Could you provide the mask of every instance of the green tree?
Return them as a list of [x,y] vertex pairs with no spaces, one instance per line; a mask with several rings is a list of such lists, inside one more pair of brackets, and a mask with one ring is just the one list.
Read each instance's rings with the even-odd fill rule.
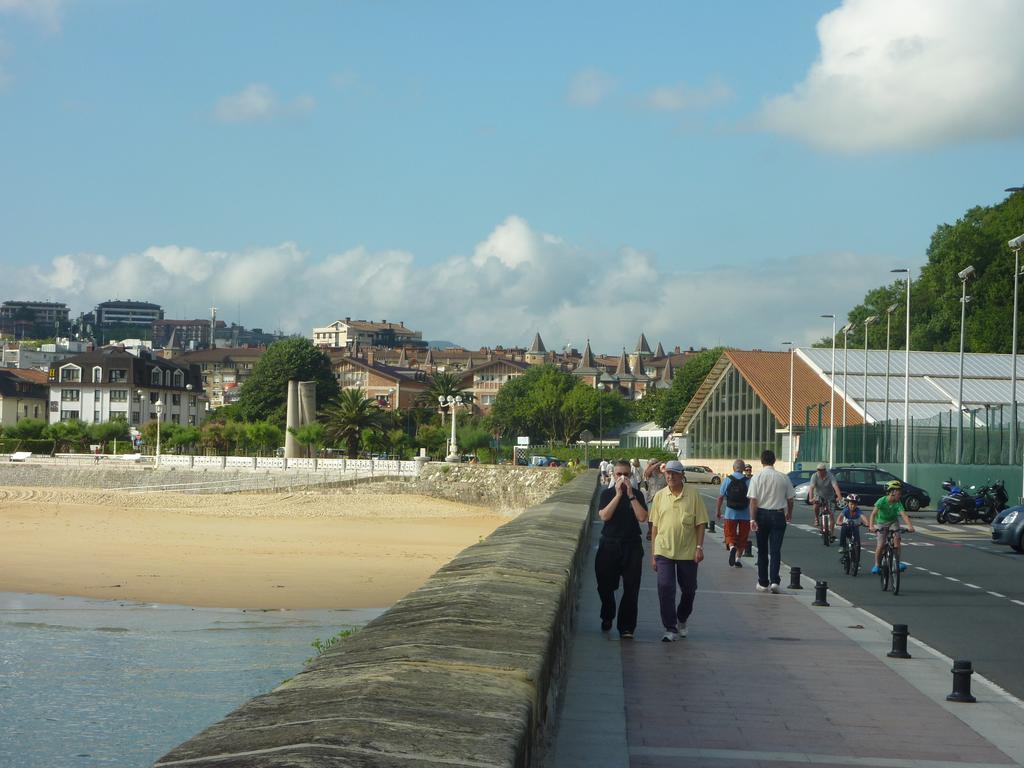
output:
[[41,419],[24,418],[20,420],[15,424],[5,428],[4,433],[5,437],[16,439],[42,439],[48,427],[47,422]]
[[403,428],[391,428],[385,433],[386,441],[386,446],[388,453],[401,459],[406,458],[409,444],[409,437]]
[[[460,386],[461,377],[455,373],[447,372],[437,372],[432,377],[428,389],[416,397],[416,402],[420,405],[427,408],[436,408],[440,397],[457,397],[461,396],[464,402],[472,402],[474,398],[473,394]],[[441,414],[441,424],[445,423],[446,409]]]
[[226,422],[218,420],[211,420],[203,423],[202,430],[201,443],[204,448],[218,455],[226,455],[228,448],[228,440],[225,432]]
[[348,458],[357,458],[361,438],[363,431],[379,428],[383,422],[382,412],[375,401],[365,397],[363,390],[357,388],[343,390],[323,411],[325,427],[328,438],[336,443],[345,443]]
[[628,402],[616,392],[601,391],[598,398],[596,411],[587,425],[588,429],[600,437],[625,424],[629,419],[630,414]]
[[417,430],[414,440],[414,444],[418,447],[425,448],[429,456],[438,456],[445,448],[449,435],[448,430],[441,426],[428,424],[421,424]]
[[186,451],[190,452],[194,451],[195,447],[201,443],[202,435],[200,428],[193,426],[182,426],[172,433],[170,437],[162,440],[162,442],[168,452]]
[[656,421],[662,428],[669,429],[673,426],[715,364],[724,352],[724,347],[715,347],[695,354],[687,358],[681,372],[677,372],[673,379],[672,385],[664,394],[659,405]]
[[90,440],[103,446],[102,450],[105,452],[109,443],[116,441],[126,442],[130,440],[130,432],[128,423],[125,419],[117,418],[110,421],[91,425],[88,428],[88,433]]
[[57,452],[77,452],[85,447],[88,436],[88,426],[80,420],[70,420],[52,424],[47,427],[44,433],[44,438],[55,440]]
[[312,422],[297,428],[290,428],[289,430],[299,444],[306,448],[307,457],[313,453],[318,453],[324,446],[327,440],[326,427],[320,422]]
[[561,408],[563,430],[562,439],[566,445],[575,442],[583,430],[588,427],[598,413],[602,403],[601,392],[578,381],[576,386],[565,395]]
[[482,449],[488,447],[491,443],[492,439],[490,433],[478,424],[468,424],[459,430],[457,427],[457,443],[460,453],[465,454],[475,454]]
[[247,425],[247,442],[257,451],[272,454],[284,443],[284,432],[277,424],[267,421],[258,421]]
[[292,337],[273,343],[258,361],[251,375],[243,387],[237,405],[237,410],[242,419],[249,422],[269,420],[279,423],[285,422],[287,402],[287,382],[292,379],[316,382],[316,395],[318,405],[328,402],[338,395],[338,385],[333,375],[329,358],[309,340],[301,337]]
[[660,406],[665,396],[666,390],[649,386],[641,399],[630,402],[630,417],[633,421],[640,422],[644,422],[657,421]]

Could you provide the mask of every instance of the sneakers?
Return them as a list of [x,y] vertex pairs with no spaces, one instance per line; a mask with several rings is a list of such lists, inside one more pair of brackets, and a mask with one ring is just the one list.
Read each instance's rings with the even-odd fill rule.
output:
[[769,589],[772,594],[779,594],[781,590],[781,587],[779,583],[771,583]]
[[736,546],[732,546],[729,550],[728,561],[729,566],[734,567],[737,562],[737,553],[738,551]]
[[900,562],[902,563],[899,563],[899,569],[902,573],[903,572],[907,570],[907,565],[908,564]]
[[742,568],[743,566],[739,559],[736,559],[735,564],[734,562],[734,567],[738,568]]
[[683,638],[687,637],[688,633],[687,623],[683,623],[679,628],[677,633],[679,638]]
[[601,625],[601,632],[605,632],[609,631],[612,627],[613,623],[611,620],[602,620]]
[[878,565],[874,565],[871,569],[871,573],[874,574],[878,574],[882,571]]
[[755,582],[755,590],[760,593],[766,593],[769,591],[769,587],[760,585],[760,582]]
[[633,639],[635,634],[631,631],[620,632],[620,639]]
[[663,635],[661,639],[662,642],[672,642],[676,641],[679,636],[679,633],[673,630],[667,630]]

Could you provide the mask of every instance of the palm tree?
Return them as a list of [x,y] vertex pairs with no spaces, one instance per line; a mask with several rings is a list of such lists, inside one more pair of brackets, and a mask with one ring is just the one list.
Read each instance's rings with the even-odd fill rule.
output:
[[362,389],[355,388],[342,390],[338,397],[327,405],[323,412],[327,436],[336,443],[345,443],[347,457],[353,459],[357,457],[362,434],[364,430],[380,428],[384,421],[384,412],[377,406],[377,401],[366,398]]
[[[428,408],[436,408],[440,397],[452,397],[461,396],[464,402],[472,403],[473,399],[472,393],[459,387],[460,376],[450,372],[438,372],[433,375],[430,385],[427,390],[418,397],[416,401]],[[443,426],[445,420],[445,412],[441,410],[441,421]]]

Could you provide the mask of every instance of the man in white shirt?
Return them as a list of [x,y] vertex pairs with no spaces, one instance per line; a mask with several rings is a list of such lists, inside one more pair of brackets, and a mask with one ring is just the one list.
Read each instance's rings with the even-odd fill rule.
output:
[[780,593],[780,580],[781,547],[787,524],[791,520],[795,492],[788,477],[774,469],[776,457],[773,451],[769,449],[761,453],[762,471],[751,479],[748,494],[750,507],[751,529],[756,534],[758,553],[757,561],[758,579],[754,588],[759,592]]

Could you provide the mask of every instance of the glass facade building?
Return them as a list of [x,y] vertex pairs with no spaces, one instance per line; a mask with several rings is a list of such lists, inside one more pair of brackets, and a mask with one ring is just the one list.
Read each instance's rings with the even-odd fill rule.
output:
[[734,366],[729,366],[721,381],[715,386],[690,422],[688,430],[688,456],[725,459],[757,456],[768,447],[782,457],[782,434],[775,433],[778,426],[775,416]]

